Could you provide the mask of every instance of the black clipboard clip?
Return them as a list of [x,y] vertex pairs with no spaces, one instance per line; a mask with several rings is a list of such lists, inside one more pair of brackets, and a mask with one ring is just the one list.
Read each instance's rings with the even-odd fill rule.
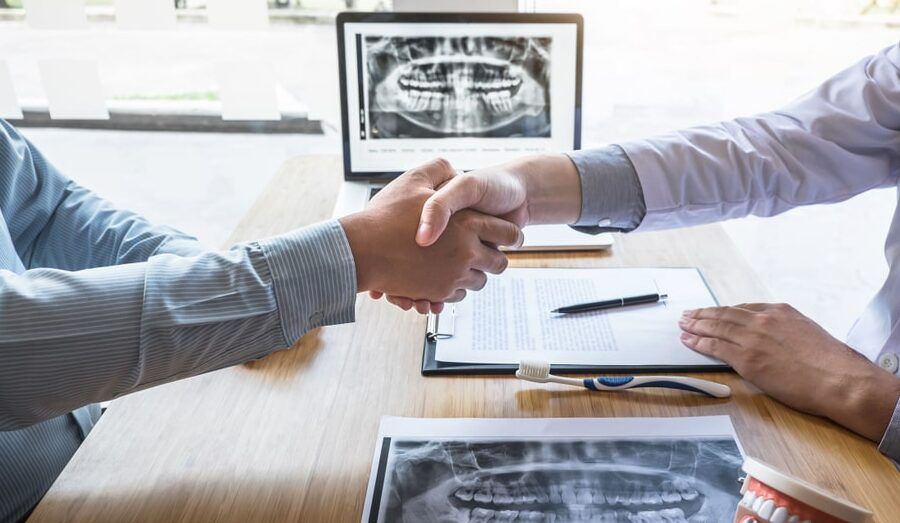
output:
[[426,321],[426,338],[430,341],[436,341],[441,339],[445,339],[453,337],[455,330],[456,309],[455,306],[450,306],[449,309],[437,314],[433,313],[428,313]]

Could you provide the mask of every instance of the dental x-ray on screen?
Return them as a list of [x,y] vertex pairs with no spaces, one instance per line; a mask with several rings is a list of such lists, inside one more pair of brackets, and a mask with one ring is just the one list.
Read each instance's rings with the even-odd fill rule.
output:
[[580,18],[574,15],[496,14],[482,16],[442,14],[412,18],[397,14],[344,14],[339,21],[339,52],[342,71],[342,111],[346,178],[351,179],[397,174],[439,156],[447,159],[455,168],[467,170],[507,161],[524,155],[567,151],[580,147],[579,50]]
[[492,137],[549,137],[551,133],[550,62],[553,39],[549,37],[438,36],[421,37],[366,36],[365,41],[367,96],[360,109],[368,116],[367,139],[392,138]]

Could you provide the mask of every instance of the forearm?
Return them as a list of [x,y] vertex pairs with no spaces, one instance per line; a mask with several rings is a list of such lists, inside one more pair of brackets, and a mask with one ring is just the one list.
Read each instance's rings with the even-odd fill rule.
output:
[[0,290],[0,401],[0,430],[12,430],[64,413],[85,404],[102,401],[151,386],[233,365],[290,345],[306,330],[326,324],[352,321],[356,282],[352,259],[340,226],[333,221],[222,252],[207,252],[193,258],[170,255],[153,256],[148,262],[71,272],[40,268],[20,274],[3,273]]
[[[844,376],[834,392],[829,395],[828,404],[832,406],[827,411],[828,417],[837,423],[869,439],[878,442],[888,438],[888,431],[893,431],[892,440],[900,440],[900,422],[896,427],[890,422],[900,399],[900,379],[873,364],[867,366],[858,375]],[[900,460],[900,441],[895,441],[892,458]]]
[[523,181],[528,197],[528,220],[530,224],[549,224],[553,223],[572,224],[578,220],[582,205],[582,191],[579,173],[574,163],[566,156],[562,154],[525,157],[501,166]]
[[644,191],[647,213],[639,228],[646,230],[696,225],[749,215],[771,216],[802,205],[838,202],[873,188],[896,185],[898,173],[897,130],[893,123],[900,115],[900,46],[896,45],[854,65],[825,82],[817,89],[779,110],[744,118],[691,128],[647,139],[625,142],[621,145],[634,165]]
[[155,254],[168,253],[189,256],[199,254],[205,250],[195,238],[169,227],[154,224],[133,212],[117,208],[91,191],[72,182],[68,182],[58,202],[23,257],[30,268],[49,267],[70,270],[77,270],[145,261]]

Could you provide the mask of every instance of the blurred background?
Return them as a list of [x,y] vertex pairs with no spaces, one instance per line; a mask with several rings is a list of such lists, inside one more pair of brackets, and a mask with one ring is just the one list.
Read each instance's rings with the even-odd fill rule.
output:
[[[235,18],[224,0],[165,0],[165,9],[142,10],[138,0],[23,0],[0,0],[0,117],[10,118],[64,173],[120,205],[193,234],[212,247],[220,247],[280,165],[293,155],[340,152],[335,15],[342,10],[391,10],[391,0],[278,0],[254,2],[257,18]],[[898,41],[900,34],[900,0],[519,0],[520,11],[579,12],[585,17],[583,147],[589,147],[778,108],[856,61]],[[779,301],[788,301],[841,337],[887,273],[881,249],[897,196],[894,190],[877,190],[838,205],[804,208],[770,219],[747,218],[726,223],[726,229]],[[271,97],[268,118],[248,119],[221,103],[231,83],[243,76],[257,78],[256,92]],[[68,80],[62,92],[93,90],[96,101],[90,115],[67,115],[52,103],[54,74]],[[50,69],[61,60],[78,68]]]

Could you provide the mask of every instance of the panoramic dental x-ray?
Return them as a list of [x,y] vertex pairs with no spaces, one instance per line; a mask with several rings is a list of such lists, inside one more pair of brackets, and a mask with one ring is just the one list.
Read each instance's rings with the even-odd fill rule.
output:
[[550,137],[550,62],[552,37],[494,37],[486,36],[430,37],[367,36],[365,40],[368,105],[363,109],[369,121],[367,139],[392,138],[495,137]]
[[591,441],[551,440],[515,441],[420,441],[398,440],[391,442],[383,488],[378,493],[382,510],[378,521],[427,522],[502,522],[523,521],[546,522],[590,521],[599,522],[712,522],[730,521],[739,498],[741,454],[734,441],[729,439],[657,439],[651,440],[595,440]]

